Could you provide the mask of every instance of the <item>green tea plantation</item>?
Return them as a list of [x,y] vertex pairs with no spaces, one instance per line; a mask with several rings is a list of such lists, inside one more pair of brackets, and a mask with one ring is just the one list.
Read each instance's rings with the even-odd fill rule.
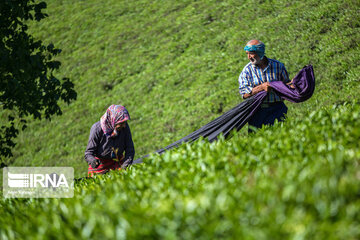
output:
[[241,131],[232,133],[232,138],[211,143],[201,140],[158,155],[154,154],[126,170],[76,181],[74,198],[0,198],[0,239],[273,239],[333,239],[360,240],[360,62],[360,2],[356,0],[293,1],[287,0],[237,0],[126,1],[122,0],[96,1],[48,0],[46,12],[49,17],[39,22],[31,22],[29,30],[34,37],[63,50],[57,58],[62,64],[56,76],[68,77],[74,82],[78,97],[71,105],[61,104],[63,115],[54,117],[52,121],[28,119],[28,128],[19,134],[11,157],[1,159],[7,166],[39,166],[74,167],[76,179],[87,176],[87,166],[84,156],[91,126],[97,122],[110,104],[125,105],[131,116],[130,126],[136,150],[135,158],[143,156],[182,138],[240,103],[242,99],[238,92],[238,76],[248,60],[243,49],[248,40],[258,38],[266,44],[266,56],[283,62],[292,78],[304,65],[313,64],[316,81],[315,93],[308,101],[298,104],[285,102],[289,108],[286,121],[260,130],[253,134],[248,134],[246,125]]
[[143,164],[131,166],[127,171],[117,172],[77,182],[73,199],[1,199],[1,212],[0,226],[2,239],[51,239],[55,238],[66,239],[98,239],[102,238],[117,239],[247,239],[357,239],[360,235],[359,221],[360,203],[359,193],[360,171],[360,151],[358,147],[360,136],[360,107],[355,104],[334,107],[313,112],[304,119],[289,119],[287,124],[277,124],[271,129],[265,129],[248,137],[235,136],[229,141],[222,140],[211,144],[201,141],[191,145],[185,145],[175,150],[147,158]]

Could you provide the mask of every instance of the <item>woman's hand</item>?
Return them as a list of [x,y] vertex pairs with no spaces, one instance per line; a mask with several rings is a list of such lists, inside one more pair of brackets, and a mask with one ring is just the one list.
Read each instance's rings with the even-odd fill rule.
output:
[[128,159],[124,161],[121,165],[121,169],[125,169],[130,165],[131,165],[133,161],[131,157],[128,158]]
[[90,164],[93,169],[95,169],[102,163],[97,159],[93,159],[95,160],[92,160]]

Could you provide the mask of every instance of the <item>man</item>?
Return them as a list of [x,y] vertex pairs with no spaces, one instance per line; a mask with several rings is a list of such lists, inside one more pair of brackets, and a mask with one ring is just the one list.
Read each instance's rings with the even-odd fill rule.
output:
[[279,121],[283,121],[287,112],[287,108],[280,97],[272,90],[269,83],[275,81],[282,81],[285,83],[289,83],[290,81],[284,64],[276,60],[265,57],[265,47],[264,43],[255,39],[248,42],[244,49],[250,62],[243,69],[239,77],[239,91],[243,98],[245,99],[250,97],[261,91],[265,91],[268,93],[262,104],[260,109],[253,115],[249,121],[249,132],[252,132],[251,127],[260,128],[264,125],[273,125],[276,119]]

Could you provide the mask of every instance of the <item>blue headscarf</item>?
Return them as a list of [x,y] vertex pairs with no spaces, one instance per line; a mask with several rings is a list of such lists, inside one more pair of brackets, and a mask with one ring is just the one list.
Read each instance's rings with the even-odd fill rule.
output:
[[259,55],[260,59],[264,59],[263,58],[265,54],[265,44],[263,43],[259,43],[261,44],[253,45],[248,45],[244,47],[245,52],[246,51],[255,52]]

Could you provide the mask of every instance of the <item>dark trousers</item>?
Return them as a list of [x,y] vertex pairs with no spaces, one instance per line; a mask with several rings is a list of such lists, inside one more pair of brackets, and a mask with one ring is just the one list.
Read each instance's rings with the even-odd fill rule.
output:
[[251,117],[248,123],[249,125],[249,133],[252,132],[250,125],[256,128],[260,128],[264,125],[273,125],[276,119],[279,121],[283,121],[285,118],[285,113],[286,115],[288,109],[284,103],[283,102],[279,102],[277,103],[273,103],[266,106],[266,104],[262,104],[261,108]]

